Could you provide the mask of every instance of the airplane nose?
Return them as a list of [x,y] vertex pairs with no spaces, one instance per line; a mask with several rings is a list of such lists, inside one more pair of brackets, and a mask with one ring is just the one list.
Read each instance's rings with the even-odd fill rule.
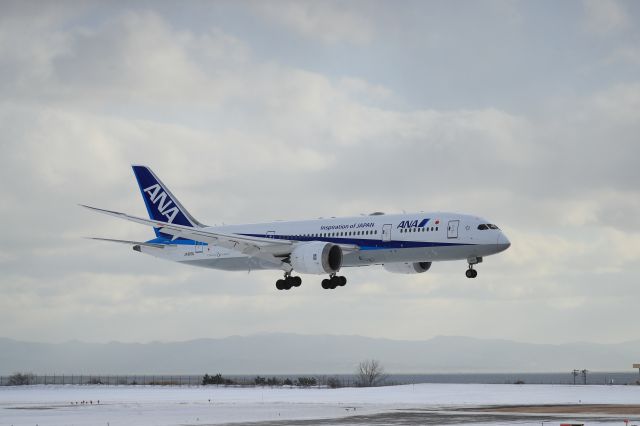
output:
[[497,247],[500,252],[505,250],[509,248],[511,244],[510,242],[505,235],[501,232],[500,233],[497,239]]

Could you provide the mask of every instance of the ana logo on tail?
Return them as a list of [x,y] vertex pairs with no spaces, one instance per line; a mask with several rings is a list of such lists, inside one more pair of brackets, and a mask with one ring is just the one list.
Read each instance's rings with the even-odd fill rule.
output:
[[148,194],[151,202],[155,205],[157,204],[158,211],[167,218],[167,223],[172,223],[176,216],[178,215],[179,211],[171,199],[158,183],[144,189],[143,191]]

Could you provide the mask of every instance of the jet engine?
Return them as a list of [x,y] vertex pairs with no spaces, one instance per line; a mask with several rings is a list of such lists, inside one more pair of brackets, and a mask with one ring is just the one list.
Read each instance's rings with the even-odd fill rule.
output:
[[431,266],[431,262],[417,262],[413,263],[409,262],[396,262],[394,263],[383,264],[383,268],[389,272],[393,273],[402,274],[414,274],[421,273],[425,272],[429,270]]
[[291,264],[294,270],[300,273],[315,274],[329,274],[336,273],[342,266],[343,255],[342,250],[338,245],[317,241],[310,242],[301,244],[294,248],[290,256]]

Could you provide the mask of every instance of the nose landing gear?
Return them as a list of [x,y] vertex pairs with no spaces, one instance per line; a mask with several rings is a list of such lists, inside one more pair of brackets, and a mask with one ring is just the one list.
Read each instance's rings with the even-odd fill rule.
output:
[[473,270],[473,265],[469,265],[469,269],[466,270],[465,274],[467,278],[474,278],[477,276],[477,272],[474,268]]
[[473,268],[475,264],[481,263],[484,259],[481,257],[472,257],[467,259],[468,263],[468,268],[465,273],[466,277],[469,278],[476,278],[478,273],[476,272],[478,271]]

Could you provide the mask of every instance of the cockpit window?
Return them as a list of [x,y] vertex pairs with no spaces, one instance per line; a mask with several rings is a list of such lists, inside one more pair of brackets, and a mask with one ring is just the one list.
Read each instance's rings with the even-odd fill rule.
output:
[[492,224],[480,224],[477,229],[480,230],[489,230],[487,229],[499,230],[499,229],[496,225]]

